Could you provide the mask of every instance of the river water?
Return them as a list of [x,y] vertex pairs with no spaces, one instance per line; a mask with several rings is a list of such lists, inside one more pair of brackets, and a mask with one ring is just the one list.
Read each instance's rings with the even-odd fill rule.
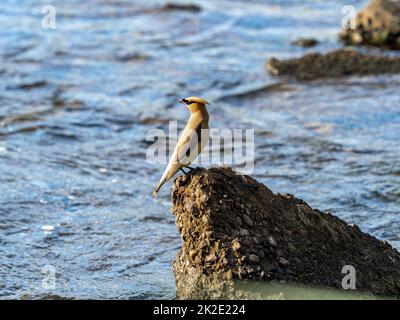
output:
[[[56,29],[42,29],[42,7],[47,1],[25,0],[2,0],[0,7],[0,298],[38,298],[42,297],[144,299],[176,297],[171,263],[181,243],[171,212],[171,183],[165,185],[156,200],[150,194],[165,168],[146,162],[146,133],[153,128],[167,129],[169,120],[178,120],[179,126],[184,126],[189,112],[176,101],[184,96],[197,95],[210,100],[211,128],[255,128],[255,165],[253,176],[276,192],[292,193],[314,207],[334,213],[349,223],[356,223],[364,230],[400,249],[400,172],[399,153],[400,119],[399,76],[380,76],[322,80],[304,83],[268,75],[263,67],[269,57],[284,58],[298,56],[314,50],[325,52],[341,46],[336,39],[344,15],[341,8],[350,1],[312,1],[210,0],[193,1],[199,8],[161,10],[165,1],[98,0],[94,1],[51,1],[56,10]],[[290,42],[300,37],[313,37],[321,41],[316,48],[309,49],[293,46]],[[363,8],[367,1],[351,1],[357,9]]]

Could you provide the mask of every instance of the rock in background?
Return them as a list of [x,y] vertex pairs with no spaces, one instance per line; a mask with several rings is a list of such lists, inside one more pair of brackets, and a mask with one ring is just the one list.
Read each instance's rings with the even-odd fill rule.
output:
[[400,73],[400,57],[375,56],[363,54],[354,50],[346,49],[341,49],[323,54],[319,53],[313,53],[307,54],[300,58],[294,58],[283,60],[272,58],[267,62],[266,67],[267,71],[274,75],[285,75],[294,77],[300,80],[311,80],[319,78],[336,78],[353,75],[367,75]]
[[175,179],[173,193],[173,212],[176,217],[176,224],[183,241],[182,246],[173,264],[178,299],[258,298],[258,293],[243,293],[235,284],[237,280],[285,281],[313,286],[341,289],[341,283],[344,276],[341,272],[343,265],[352,265],[356,270],[356,285],[358,291],[388,296],[400,296],[400,254],[388,244],[360,231],[357,226],[347,224],[336,216],[313,209],[303,201],[292,196],[276,194],[249,176],[239,175],[227,168],[213,168],[208,170],[200,169]]
[[356,21],[355,25],[356,29],[348,29],[344,30],[339,34],[339,38],[347,44],[362,44],[388,47],[392,49],[400,49],[400,2],[392,0],[373,0],[370,4],[356,15]]

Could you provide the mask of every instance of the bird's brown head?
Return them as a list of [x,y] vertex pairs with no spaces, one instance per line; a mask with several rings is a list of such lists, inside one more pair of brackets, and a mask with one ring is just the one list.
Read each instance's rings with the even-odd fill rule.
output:
[[189,97],[179,100],[180,103],[184,104],[188,107],[189,111],[193,112],[197,111],[201,109],[205,109],[205,105],[209,104],[206,100],[198,97]]

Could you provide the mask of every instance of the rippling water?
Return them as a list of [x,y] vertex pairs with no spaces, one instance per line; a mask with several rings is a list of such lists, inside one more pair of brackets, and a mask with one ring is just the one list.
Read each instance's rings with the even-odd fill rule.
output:
[[[0,7],[0,298],[36,298],[51,295],[72,298],[174,298],[175,294],[171,263],[181,243],[170,209],[170,183],[165,186],[156,201],[150,194],[164,169],[146,162],[146,133],[152,128],[167,128],[169,120],[177,119],[182,126],[189,115],[176,99],[190,95],[202,96],[211,101],[211,126],[217,128],[256,128],[256,164],[254,176],[275,191],[293,193],[318,209],[330,211],[400,249],[400,172],[399,153],[400,119],[399,76],[385,76],[316,81],[305,83],[269,76],[262,67],[269,57],[287,58],[315,50],[324,52],[340,46],[335,39],[343,16],[341,9],[348,1],[219,1],[207,0],[195,1],[201,10],[163,9],[164,1],[99,0],[95,1],[51,1],[57,11],[56,30],[41,29],[42,3],[34,0],[2,0]],[[301,37],[316,37],[321,42],[314,50],[291,46],[291,41]],[[41,272],[45,265],[55,267],[56,289],[46,289],[41,283],[47,276]],[[367,1],[352,1],[359,10]]]

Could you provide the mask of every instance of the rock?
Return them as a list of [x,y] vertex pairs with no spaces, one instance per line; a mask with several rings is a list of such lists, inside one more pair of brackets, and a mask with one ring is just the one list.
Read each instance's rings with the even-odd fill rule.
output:
[[260,259],[257,255],[251,254],[249,256],[249,261],[253,263],[257,263],[261,260]]
[[214,253],[211,253],[213,254],[208,254],[210,255],[206,256],[205,261],[210,262],[215,261],[217,259]]
[[243,220],[247,225],[251,227],[252,225],[253,227],[253,222],[252,220],[248,215],[244,214],[242,216]]
[[162,11],[181,11],[196,12],[200,12],[202,8],[197,5],[192,3],[185,4],[179,3],[169,2],[162,6]]
[[380,46],[392,49],[400,49],[400,2],[388,0],[372,0],[370,4],[356,15],[355,29],[345,29],[339,33],[339,38],[347,44],[357,44]]
[[[185,182],[181,176],[175,180],[173,195],[173,212],[183,240],[182,246],[173,263],[177,298],[190,299],[263,298],[262,293],[255,291],[244,291],[239,284],[246,280],[273,281],[302,284],[310,286],[341,289],[341,283],[344,276],[341,272],[344,265],[352,265],[356,271],[356,287],[358,291],[387,296],[400,297],[400,254],[387,243],[379,240],[346,223],[334,215],[313,209],[302,200],[273,193],[264,185],[250,177],[237,174],[228,168],[214,168],[207,170],[201,169],[187,173]],[[240,215],[242,222],[246,214],[254,224],[246,227],[252,237],[242,236],[237,222]],[[218,202],[224,194],[235,201],[224,201],[222,206]],[[194,214],[190,212],[191,208],[203,208]]]
[[271,246],[276,247],[277,245],[276,241],[271,235],[268,239],[268,242]]
[[233,251],[238,251],[241,247],[240,242],[239,244],[238,240],[235,239],[234,241],[233,239],[232,246]]
[[319,42],[315,39],[309,38],[300,38],[292,42],[292,44],[300,46],[306,48],[308,48],[316,46],[318,43]]
[[193,260],[196,256],[197,252],[194,250],[190,250],[189,253],[189,255]]
[[340,49],[324,54],[316,53],[312,53],[302,56],[304,57],[284,60],[279,60],[275,58],[271,58],[266,64],[266,68],[272,75],[285,75],[292,76],[300,80],[310,80],[318,78],[336,78],[351,75],[362,75],[392,73],[400,73],[400,57],[373,56],[360,53],[354,50],[344,49]]
[[289,265],[289,261],[282,257],[280,259],[279,257],[279,262],[280,264],[285,266],[288,265]]

